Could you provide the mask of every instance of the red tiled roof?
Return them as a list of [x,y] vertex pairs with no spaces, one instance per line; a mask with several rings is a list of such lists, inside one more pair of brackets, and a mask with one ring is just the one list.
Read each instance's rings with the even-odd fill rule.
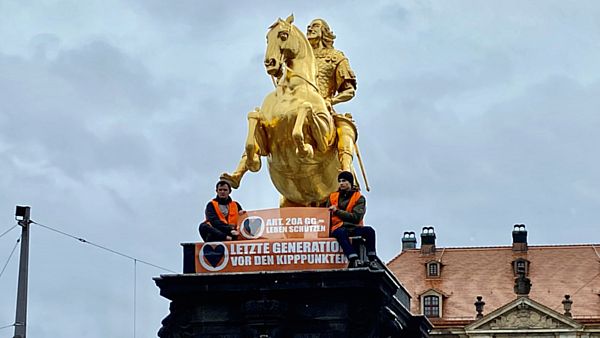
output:
[[[433,255],[422,255],[419,249],[412,249],[402,252],[388,263],[389,268],[407,289],[412,296],[411,309],[413,313],[420,313],[420,304],[418,295],[430,289],[435,289],[444,293],[442,320],[433,319],[432,322],[444,323],[474,319],[476,314],[474,303],[477,296],[482,296],[485,302],[484,315],[510,302],[516,298],[513,288],[515,279],[511,262],[520,256],[530,261],[529,276],[532,284],[530,298],[558,312],[563,313],[562,301],[565,294],[570,294],[573,303],[571,312],[575,318],[600,318],[600,244],[595,244],[581,245],[530,246],[526,253],[514,253],[511,247],[437,248]],[[427,278],[425,264],[433,259],[439,260],[442,265],[440,278]]]

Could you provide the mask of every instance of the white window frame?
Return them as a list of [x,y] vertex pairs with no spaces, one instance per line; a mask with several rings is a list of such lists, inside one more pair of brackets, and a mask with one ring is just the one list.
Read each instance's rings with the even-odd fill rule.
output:
[[[440,263],[437,261],[431,261],[426,263],[426,277],[429,278],[439,278],[441,275],[441,263]],[[433,264],[437,266],[437,275],[431,275],[430,272],[430,265],[432,265]]]
[[424,303],[425,297],[430,296],[434,296],[438,298],[439,310],[439,316],[437,317],[430,317],[433,318],[442,318],[443,316],[443,295],[438,292],[434,290],[430,290],[420,295],[420,306],[421,314],[425,316],[425,312],[424,310],[425,308]]

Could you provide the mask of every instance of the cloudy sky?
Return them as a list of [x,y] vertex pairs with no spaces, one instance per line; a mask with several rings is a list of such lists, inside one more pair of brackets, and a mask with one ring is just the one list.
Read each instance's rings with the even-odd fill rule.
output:
[[[198,241],[197,227],[220,172],[235,168],[246,136],[246,116],[273,87],[262,65],[267,27],[277,18],[293,12],[302,30],[315,16],[327,19],[337,36],[336,47],[344,51],[358,77],[357,97],[336,109],[353,113],[360,128],[360,145],[371,186],[366,221],[377,228],[379,255],[387,261],[399,252],[402,232],[434,224],[439,246],[509,245],[513,223],[526,223],[531,244],[559,244],[600,242],[600,161],[597,148],[600,141],[600,5],[597,1],[369,1],[340,5],[337,1],[307,2],[250,2],[130,0],[74,1],[0,1],[0,234],[12,226],[15,204],[31,205],[33,220],[172,270],[181,271],[181,242]],[[135,272],[133,262],[34,225],[31,231],[28,337],[134,337],[134,284],[136,289],[135,336],[153,337],[168,311],[168,302],[160,297],[151,278],[167,271],[138,263]],[[234,197],[248,210],[276,207],[279,199],[266,171],[247,175]],[[0,327],[14,322],[18,258],[15,254],[0,279]],[[0,239],[0,265],[5,263],[20,233],[15,229]],[[12,336],[12,328],[0,330],[0,336]]]

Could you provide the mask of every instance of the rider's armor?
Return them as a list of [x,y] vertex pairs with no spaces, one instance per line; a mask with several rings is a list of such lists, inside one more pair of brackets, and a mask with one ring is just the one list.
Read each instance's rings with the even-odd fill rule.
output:
[[332,48],[322,48],[315,55],[317,62],[318,69],[317,80],[317,84],[322,97],[331,99],[337,92],[341,91],[341,87],[345,82],[356,89],[356,78],[354,73],[351,69],[348,60],[341,51],[336,50]]
[[[348,60],[342,52],[331,48],[323,48],[315,52],[318,69],[317,82],[321,95],[326,99],[331,100],[338,93],[351,88],[356,90],[356,77],[349,64]],[[355,150],[354,144],[357,138],[357,130],[350,114],[337,114],[333,108],[331,107],[337,132],[337,145],[341,170],[350,171],[354,173],[354,169],[352,165],[353,154]]]

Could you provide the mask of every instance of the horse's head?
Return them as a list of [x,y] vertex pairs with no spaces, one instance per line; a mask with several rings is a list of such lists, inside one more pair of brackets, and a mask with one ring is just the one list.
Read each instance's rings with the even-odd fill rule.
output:
[[269,27],[269,31],[267,34],[267,47],[264,62],[267,73],[270,75],[278,77],[282,74],[282,64],[297,57],[301,50],[302,42],[302,35],[299,34],[299,30],[292,24],[294,19],[292,14],[285,20],[279,19]]

